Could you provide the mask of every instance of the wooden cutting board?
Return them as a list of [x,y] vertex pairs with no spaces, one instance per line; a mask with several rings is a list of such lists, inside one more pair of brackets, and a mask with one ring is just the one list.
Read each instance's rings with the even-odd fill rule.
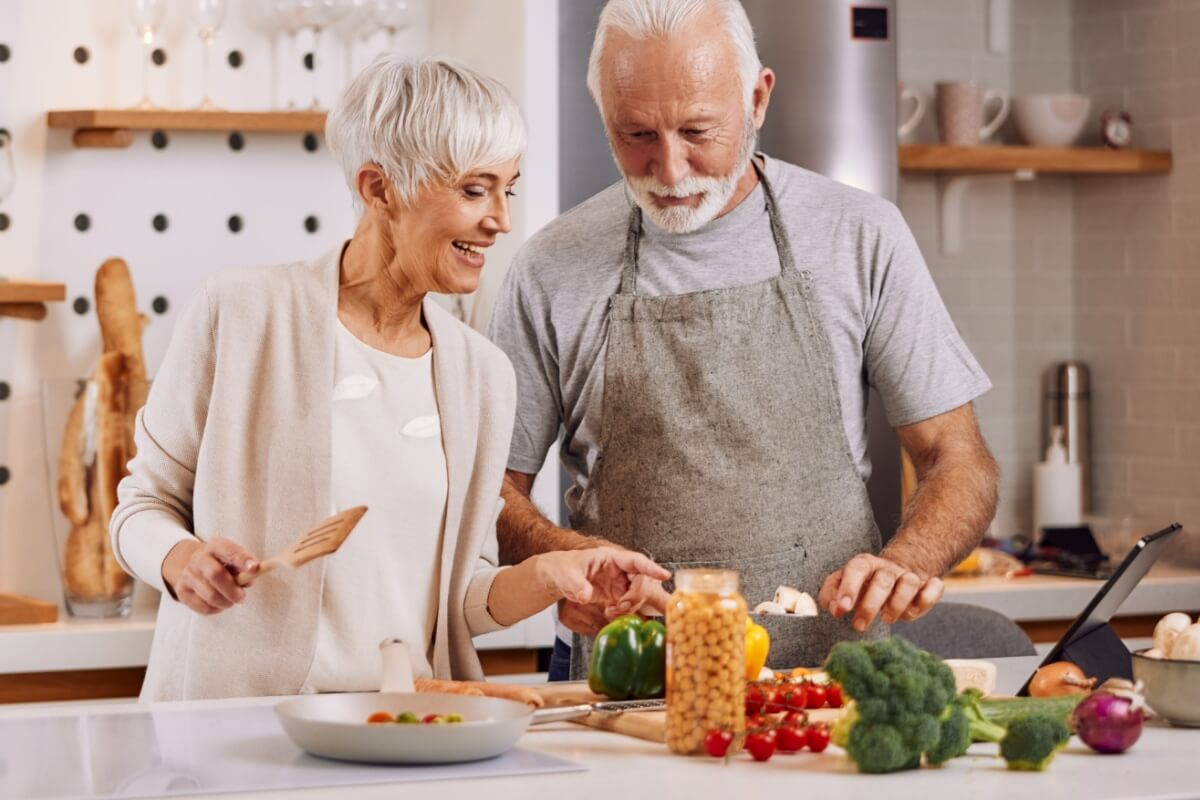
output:
[[0,593],[0,625],[52,623],[57,621],[58,615],[58,608],[56,604],[41,600],[20,595]]
[[[665,743],[666,711],[632,711],[619,713],[598,712],[572,722],[595,728],[654,742]],[[548,707],[555,707],[597,702],[609,699],[590,692],[585,682],[564,682],[549,684],[538,689]],[[842,709],[820,709],[808,712],[811,721],[833,723],[842,716]]]

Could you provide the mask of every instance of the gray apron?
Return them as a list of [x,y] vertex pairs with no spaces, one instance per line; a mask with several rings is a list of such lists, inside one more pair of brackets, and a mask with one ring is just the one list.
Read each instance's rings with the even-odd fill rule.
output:
[[[856,467],[844,430],[830,347],[815,308],[808,274],[797,271],[770,185],[756,163],[781,267],[778,276],[752,285],[667,296],[638,296],[635,289],[642,214],[635,204],[629,222],[620,289],[610,300],[599,453],[572,523],[575,528],[650,556],[671,571],[699,566],[737,569],[749,608],[772,598],[778,585],[794,586],[816,598],[824,578],[861,552],[879,553],[881,542],[864,483]],[[864,637],[824,611],[819,618],[771,618],[770,666],[783,667],[820,665],[834,642]],[[586,678],[592,640],[575,635],[571,655],[571,678]],[[887,634],[886,626],[877,623],[864,635],[874,639]]]

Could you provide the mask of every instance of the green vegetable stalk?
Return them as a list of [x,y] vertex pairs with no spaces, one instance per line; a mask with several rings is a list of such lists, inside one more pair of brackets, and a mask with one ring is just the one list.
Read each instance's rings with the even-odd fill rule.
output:
[[595,640],[588,673],[588,686],[594,692],[618,700],[633,698],[642,699],[662,697],[665,689],[665,628],[661,622],[654,620],[645,620],[633,614],[614,619],[600,631]]

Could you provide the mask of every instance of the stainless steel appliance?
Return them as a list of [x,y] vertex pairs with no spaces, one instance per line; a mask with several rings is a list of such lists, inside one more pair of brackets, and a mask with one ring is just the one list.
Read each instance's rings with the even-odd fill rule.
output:
[[[761,140],[764,152],[895,201],[897,174],[895,0],[858,3],[847,0],[743,0],[757,37],[761,61],[777,73],[777,81]],[[604,0],[559,0],[560,208],[565,211],[618,179],[604,135],[600,117],[585,88],[586,65],[596,24]],[[884,420],[881,400],[873,394],[869,403],[869,451],[874,469],[869,488],[877,522],[885,540],[895,532],[900,518],[900,449],[894,433]]]

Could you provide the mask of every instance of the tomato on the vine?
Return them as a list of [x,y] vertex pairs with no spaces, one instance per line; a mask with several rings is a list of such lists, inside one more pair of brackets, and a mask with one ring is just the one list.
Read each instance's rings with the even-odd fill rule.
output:
[[724,730],[710,730],[706,735],[704,743],[705,750],[709,756],[717,758],[723,758],[729,750],[734,738],[731,732]]
[[830,731],[828,726],[824,724],[816,724],[808,728],[808,746],[811,751],[815,753],[819,753],[825,750],[829,743],[830,737]]
[[766,700],[762,687],[752,684],[747,687],[744,700],[745,710],[746,715],[752,715],[760,713],[763,709]]
[[777,738],[775,730],[748,734],[746,738],[746,747],[754,759],[758,761],[767,761],[774,753],[777,746]]
[[784,715],[780,723],[781,727],[802,727],[808,724],[808,715],[803,711],[790,711]]
[[785,726],[778,729],[776,733],[777,737],[778,751],[791,753],[801,751],[807,744],[808,739],[806,729],[801,727]]
[[807,688],[802,684],[798,684],[788,689],[784,695],[784,706],[786,710],[793,711],[804,710],[807,706]]
[[806,707],[809,709],[817,709],[821,708],[825,705],[827,697],[827,692],[826,687],[818,684],[810,684],[807,688],[807,698]]
[[764,696],[765,700],[763,708],[763,712],[767,714],[782,713],[785,709],[784,705],[785,697],[783,690],[776,688],[768,688],[764,690]]
[[826,699],[827,705],[831,708],[841,708],[844,702],[842,696],[841,687],[835,683],[830,683],[826,689],[827,696]]

